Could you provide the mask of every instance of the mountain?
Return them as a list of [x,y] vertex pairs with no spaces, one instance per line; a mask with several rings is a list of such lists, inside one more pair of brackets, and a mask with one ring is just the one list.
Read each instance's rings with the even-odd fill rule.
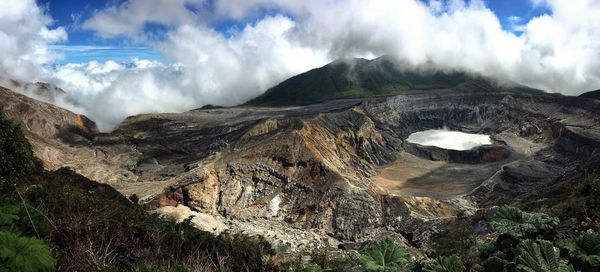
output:
[[78,169],[80,173],[91,179],[100,180],[106,183],[112,183],[118,180],[123,170],[105,165],[102,161],[104,157],[103,151],[89,145],[92,138],[100,132],[95,123],[87,117],[39,100],[29,97],[6,88],[0,87],[0,108],[7,116],[20,124],[24,134],[29,140],[35,153],[44,163],[45,169],[54,170],[67,166]]
[[[542,208],[549,210],[572,196],[577,197],[562,207],[561,216],[591,223],[576,224],[582,234],[600,221],[600,213],[590,215],[588,211],[597,211],[594,191],[600,187],[600,179],[589,186],[577,186],[586,180],[586,173],[600,172],[600,110],[594,100],[545,94],[464,91],[421,92],[408,96],[385,96],[374,99],[346,99],[295,107],[209,107],[182,113],[154,113],[128,117],[115,131],[97,134],[90,125],[87,134],[71,128],[78,124],[78,114],[0,88],[0,104],[7,114],[21,123],[36,155],[48,166],[68,166],[84,177],[109,185],[121,194],[137,200],[145,210],[175,219],[211,233],[240,234],[263,237],[274,259],[324,247],[341,254],[350,254],[348,250],[359,250],[384,236],[390,236],[417,254],[417,259],[426,258],[421,252],[434,248],[439,256],[451,251],[466,257],[474,246],[475,229],[482,229],[486,240],[495,241],[500,235],[486,226],[498,205],[508,204],[534,210]],[[416,132],[443,127],[463,132],[488,134],[494,143],[465,151],[449,150],[407,142],[407,137]],[[64,178],[72,179],[85,198],[100,202],[113,200],[126,201],[122,196],[93,200],[97,190],[115,193],[104,186],[90,185],[74,173],[58,171],[57,176],[37,185],[49,188]],[[120,215],[122,210],[104,206],[92,218],[112,220],[101,213],[108,211]],[[128,237],[137,235],[124,225],[123,231],[114,241],[130,241]],[[104,244],[95,242],[89,247],[98,252]],[[48,198],[53,201],[63,190],[59,188]],[[158,240],[146,247],[153,249],[161,246]],[[62,212],[60,201],[52,211]],[[345,268],[331,271],[352,271],[356,269]],[[150,221],[143,226],[153,226],[157,221]],[[87,256],[75,260],[88,261]],[[86,223],[77,226],[96,226]],[[136,220],[131,228],[137,229]],[[582,190],[565,190],[578,187]]]
[[[15,92],[4,87],[0,87],[0,106],[7,115],[20,121],[27,131],[45,138],[53,138],[61,136],[80,139],[99,132],[95,123],[85,116],[74,113],[48,103],[42,102],[30,97]],[[40,94],[47,93],[48,95],[55,90],[61,90],[48,84],[43,83],[33,83]]]
[[544,93],[541,91],[522,86],[505,86],[498,84],[494,80],[460,71],[448,71],[420,68],[409,69],[390,56],[383,56],[374,60],[358,59],[346,59],[338,60],[323,66],[292,77],[271,88],[258,97],[249,101],[246,105],[267,106],[287,106],[312,104],[334,99],[343,99],[427,92],[434,92],[439,93],[451,91],[462,92],[497,92]]
[[[25,82],[8,78],[0,75],[0,87],[1,87],[22,93],[43,101],[52,103],[56,101],[60,97],[64,97],[66,100],[66,92],[60,88],[52,84],[47,83],[43,82]],[[78,104],[75,101],[67,100],[74,105]]]
[[600,100],[600,90],[595,90],[597,91],[592,91],[581,94],[579,97],[585,98],[589,98],[593,99]]

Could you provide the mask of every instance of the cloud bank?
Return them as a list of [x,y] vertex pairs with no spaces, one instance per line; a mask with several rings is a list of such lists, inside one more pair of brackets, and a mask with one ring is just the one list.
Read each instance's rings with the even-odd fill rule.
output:
[[[13,43],[0,42],[0,71],[9,76],[32,80],[45,80],[61,86],[76,103],[78,109],[100,123],[103,129],[110,129],[126,116],[146,112],[182,111],[208,104],[233,105],[244,102],[290,76],[322,65],[341,57],[375,57],[385,54],[395,55],[412,65],[432,64],[445,69],[460,69],[555,92],[573,95],[600,88],[600,29],[600,2],[592,0],[534,0],[531,5],[548,8],[551,12],[527,21],[514,19],[519,34],[504,29],[496,16],[482,1],[444,0],[390,0],[370,1],[348,0],[308,0],[304,1],[260,0],[239,1],[227,0],[130,0],[97,11],[82,24],[84,28],[94,31],[99,37],[125,39],[144,44],[162,52],[165,57],[163,62],[138,60],[125,64],[110,61],[62,65],[52,69],[43,67],[54,58],[47,45],[67,38],[62,28],[50,29],[51,19],[32,1],[8,0],[6,7],[0,7],[0,35],[12,37]],[[213,27],[223,21],[237,22],[233,28],[220,32]],[[162,33],[152,32],[147,25],[161,25]],[[26,20],[27,27],[15,29],[15,23]],[[18,51],[8,55],[6,50]],[[28,46],[14,46],[23,43]]]
[[0,74],[18,80],[29,80],[30,78],[39,76],[43,65],[51,62],[60,57],[48,49],[48,44],[63,41],[67,39],[67,34],[63,27],[51,28],[47,27],[52,23],[52,19],[44,13],[44,11],[37,6],[34,0],[4,0],[0,2]]

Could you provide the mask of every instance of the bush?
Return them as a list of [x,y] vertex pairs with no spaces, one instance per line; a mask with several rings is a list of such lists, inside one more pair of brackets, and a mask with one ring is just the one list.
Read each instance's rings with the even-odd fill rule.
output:
[[449,256],[439,257],[428,263],[426,265],[423,271],[428,272],[460,272],[465,271],[464,265],[459,257],[455,255]]
[[564,219],[571,218],[575,218],[581,221],[597,221],[600,228],[600,201],[600,175],[596,174],[592,174],[587,176],[581,183],[576,186],[573,192],[566,201],[555,206],[553,210],[559,216]]
[[561,260],[558,250],[553,245],[551,242],[543,240],[523,240],[518,249],[518,255],[516,259],[516,271],[529,272],[553,272],[574,271],[574,269],[565,262]]
[[23,134],[18,124],[8,119],[1,110],[0,113],[0,179],[3,183],[2,186],[4,191],[12,186],[10,182],[24,177],[29,173],[40,170],[41,166],[41,162],[36,158],[34,157],[31,146]]
[[30,272],[53,271],[56,265],[56,262],[51,255],[49,247],[45,245],[42,241],[35,238],[26,237],[22,237],[10,232],[0,231],[0,271],[15,271]]
[[600,234],[594,233],[587,233],[576,239],[570,240],[563,243],[563,247],[568,253],[571,258],[575,268],[581,271],[596,271],[600,270]]
[[530,213],[524,212],[517,208],[508,206],[503,206],[497,211],[492,220],[491,225],[496,231],[510,234],[516,237],[526,237],[544,230],[549,230],[555,228],[558,224],[560,222],[558,218],[549,216],[549,215],[542,213]]
[[504,272],[515,271],[515,264],[496,256],[493,256],[485,261],[483,265],[484,269],[484,271],[489,272]]
[[410,262],[410,255],[402,245],[397,244],[388,237],[374,243],[363,252],[361,256],[361,260],[365,269],[368,271],[396,271]]

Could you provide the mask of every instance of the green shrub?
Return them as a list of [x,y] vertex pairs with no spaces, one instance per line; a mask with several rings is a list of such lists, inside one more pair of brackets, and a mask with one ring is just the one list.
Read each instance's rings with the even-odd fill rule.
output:
[[0,177],[4,183],[2,189],[6,190],[13,184],[6,184],[10,181],[21,178],[34,171],[40,170],[41,166],[41,162],[36,158],[34,157],[31,146],[23,134],[20,128],[20,125],[7,118],[1,110],[0,113]]
[[558,218],[549,216],[549,215],[542,213],[530,213],[524,212],[517,208],[509,206],[502,206],[496,213],[491,222],[491,226],[498,232],[511,234],[516,237],[525,237],[537,233],[542,230],[547,230],[555,228],[558,224],[560,222]]
[[594,233],[587,233],[576,239],[570,240],[563,243],[563,248],[567,251],[569,255],[573,259],[572,261],[576,269],[583,271],[596,271],[600,270],[600,234]]
[[40,207],[36,208],[25,203],[28,207],[28,209],[20,203],[18,204],[9,204],[5,202],[19,203],[15,200],[6,199],[0,202],[0,230],[8,231],[24,235],[46,237],[53,229],[42,213],[39,211],[44,209]]
[[56,264],[56,262],[51,255],[50,249],[42,241],[35,238],[17,236],[16,234],[4,231],[0,231],[0,271],[16,271],[29,272],[54,271]]
[[410,261],[411,256],[403,246],[395,243],[394,241],[387,237],[374,243],[363,252],[361,256],[361,260],[365,269],[368,271],[396,271],[401,267],[408,264]]
[[560,259],[560,256],[558,251],[551,242],[544,240],[523,240],[519,246],[518,250],[518,254],[516,258],[516,265],[517,263],[516,271],[523,272],[560,272],[575,271],[572,267]]
[[578,184],[572,194],[563,202],[557,205],[553,208],[553,212],[564,219],[575,218],[581,221],[600,221],[600,175],[596,174],[590,174]]
[[484,271],[489,272],[511,272],[515,271],[516,267],[515,263],[510,262],[506,260],[496,256],[494,256],[489,258],[483,263]]
[[464,265],[459,257],[455,255],[447,256],[439,257],[428,263],[426,265],[422,271],[429,272],[460,272],[465,271]]

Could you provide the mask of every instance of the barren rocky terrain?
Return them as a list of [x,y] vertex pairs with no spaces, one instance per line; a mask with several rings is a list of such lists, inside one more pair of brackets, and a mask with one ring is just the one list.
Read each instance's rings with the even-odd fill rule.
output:
[[[273,108],[263,107],[245,107],[202,109],[176,114],[148,114],[129,117],[111,133],[99,133],[92,122],[84,117],[15,93],[7,89],[0,89],[0,104],[5,112],[22,123],[37,155],[49,170],[66,165],[85,176],[111,185],[127,196],[135,194],[148,209],[182,219],[193,216],[192,222],[200,228],[215,232],[226,230],[264,235],[278,251],[291,251],[307,246],[347,246],[389,231],[408,235],[415,242],[436,232],[438,224],[460,212],[472,212],[479,207],[508,203],[525,207],[542,206],[553,202],[552,196],[583,175],[600,168],[600,102],[585,98],[507,93],[459,93],[419,94],[332,101],[310,106]],[[465,151],[452,151],[412,144],[404,141],[412,132],[443,127],[459,131],[490,134],[494,144]]]

